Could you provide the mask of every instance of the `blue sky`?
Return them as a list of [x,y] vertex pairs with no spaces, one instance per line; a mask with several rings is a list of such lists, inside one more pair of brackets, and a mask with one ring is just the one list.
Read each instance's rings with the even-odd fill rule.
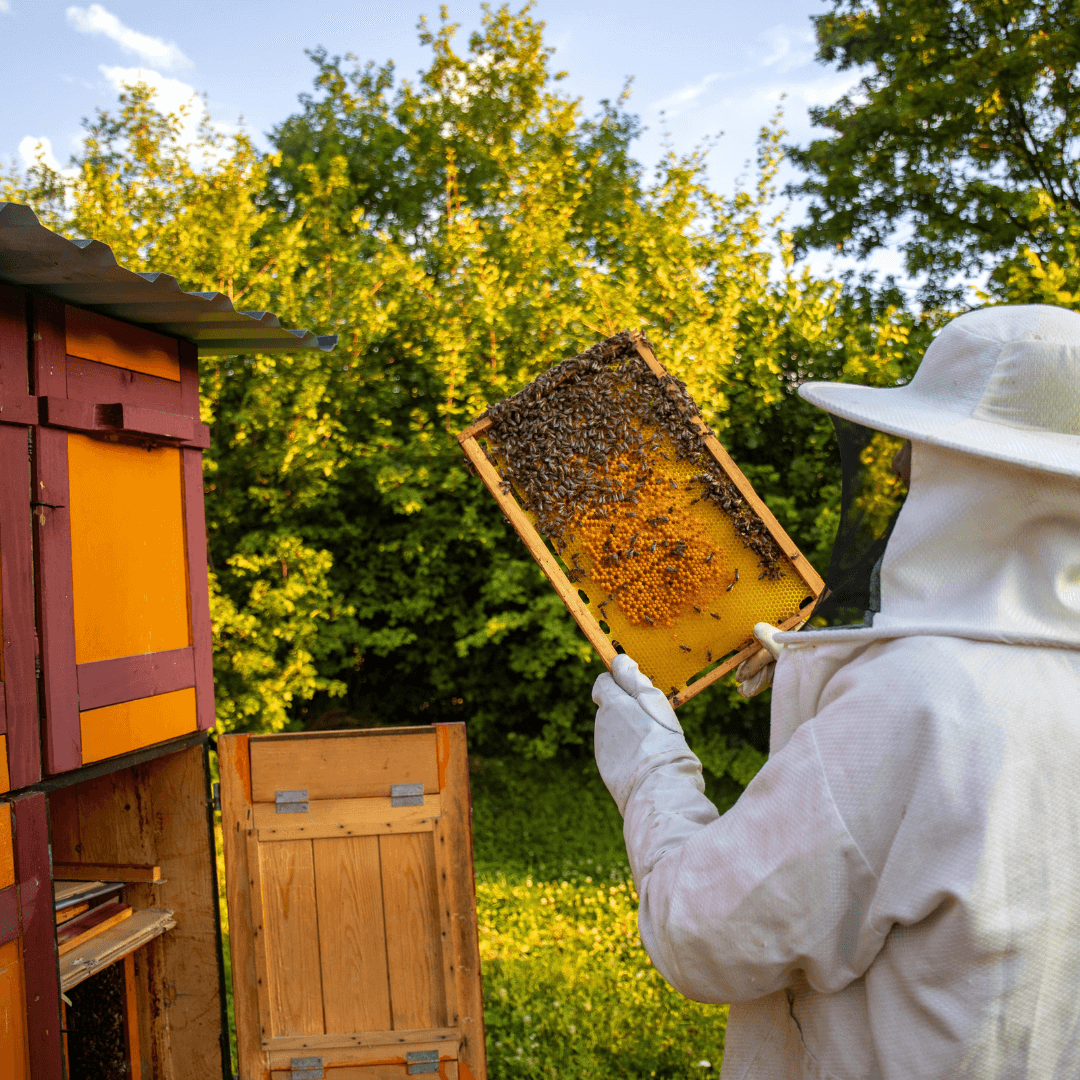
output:
[[[323,45],[332,53],[354,52],[361,60],[395,61],[398,77],[410,78],[427,62],[426,50],[416,41],[418,16],[437,17],[438,3],[376,0],[306,0],[302,3],[190,0],[151,4],[116,0],[72,5],[51,0],[0,0],[0,101],[0,159],[22,163],[39,138],[61,166],[78,147],[81,119],[115,103],[117,86],[140,76],[158,87],[161,104],[174,107],[195,92],[207,94],[213,121],[230,127],[241,122],[264,147],[266,131],[297,108],[297,95],[310,89],[313,68],[303,49]],[[836,99],[857,77],[815,64],[810,16],[827,9],[823,0],[711,0],[621,1],[539,0],[534,12],[547,23],[546,38],[555,49],[554,68],[569,73],[563,86],[589,106],[619,93],[628,75],[634,78],[630,107],[642,117],[647,129],[634,150],[649,165],[661,156],[666,140],[678,151],[690,150],[703,139],[724,132],[710,156],[710,179],[721,191],[730,191],[752,156],[757,133],[783,98],[789,139],[803,143],[812,136],[807,109]],[[480,3],[451,2],[447,5],[463,36],[480,22]],[[873,267],[895,272],[900,260],[887,251],[873,260]],[[822,270],[831,260],[815,255],[813,263]]]

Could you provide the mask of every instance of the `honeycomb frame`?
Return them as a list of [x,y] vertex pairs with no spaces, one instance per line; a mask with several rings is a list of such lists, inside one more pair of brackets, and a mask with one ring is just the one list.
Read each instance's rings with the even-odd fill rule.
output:
[[[671,625],[630,626],[616,604],[612,613],[603,609],[614,600],[600,601],[598,564],[587,558],[584,572],[575,553],[572,564],[561,557],[538,530],[536,515],[525,509],[497,469],[498,445],[488,433],[494,422],[485,416],[457,435],[458,441],[469,461],[589,641],[609,669],[618,651],[627,651],[639,661],[642,671],[664,690],[675,707],[681,706],[760,649],[751,628],[758,621],[773,621],[784,630],[798,626],[825,585],[723,447],[698,416],[684,416],[700,437],[704,448],[745,501],[780,551],[788,601],[779,614],[770,575],[762,574],[755,583],[747,568],[757,569],[756,558],[744,542],[739,545],[729,516],[720,507],[696,498],[702,505],[692,512],[701,527],[708,528],[718,547],[730,554],[740,547],[739,557],[732,557],[733,575],[722,592],[739,589],[739,617],[732,619],[724,611],[723,602],[698,605],[688,600],[672,632],[657,651],[644,644],[673,629]],[[636,352],[667,393],[673,392],[673,382],[641,333],[630,334]],[[679,488],[674,476],[685,479],[692,467],[675,462],[665,469],[673,488]],[[717,654],[700,644],[701,640],[716,640]],[[691,641],[693,646],[678,644],[679,653],[672,651],[675,639]],[[631,647],[624,648],[618,637],[631,638]],[[802,594],[798,603],[791,602],[795,592]],[[731,534],[726,540],[719,535],[726,530]],[[722,615],[706,609],[720,607]]]

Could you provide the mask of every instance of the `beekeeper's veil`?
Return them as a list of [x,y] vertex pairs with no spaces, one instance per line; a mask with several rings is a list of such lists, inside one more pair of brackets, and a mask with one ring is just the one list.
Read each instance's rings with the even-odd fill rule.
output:
[[[853,548],[844,567],[844,527],[854,520],[848,505],[831,571],[840,606],[881,608],[872,618],[872,634],[943,633],[987,639],[1080,644],[1080,314],[1049,305],[987,307],[958,317],[941,330],[909,385],[889,389],[837,383],[808,383],[799,389],[803,397],[837,417],[842,451],[857,457],[860,432],[868,428],[913,440],[911,489],[888,534]],[[853,503],[850,478],[860,475],[846,460],[845,503]],[[871,597],[874,565],[880,576],[880,605]]]

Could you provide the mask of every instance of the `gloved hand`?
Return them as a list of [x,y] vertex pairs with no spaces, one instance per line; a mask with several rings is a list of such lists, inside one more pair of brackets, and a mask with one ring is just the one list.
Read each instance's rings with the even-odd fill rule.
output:
[[623,653],[614,658],[611,673],[601,673],[594,685],[592,699],[599,706],[594,729],[594,752],[601,776],[622,814],[643,766],[652,758],[674,751],[688,750],[680,724],[669,701],[639,669],[637,663]]
[[777,628],[767,623],[762,622],[754,625],[753,631],[755,638],[762,644],[762,648],[742,662],[737,668],[735,673],[739,694],[748,698],[756,695],[772,685],[776,662],[784,646],[775,641],[775,635],[781,632]]

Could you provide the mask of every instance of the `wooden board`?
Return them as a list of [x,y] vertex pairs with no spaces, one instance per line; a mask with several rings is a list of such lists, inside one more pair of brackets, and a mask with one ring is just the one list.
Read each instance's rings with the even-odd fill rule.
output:
[[22,959],[19,939],[0,944],[0,1076],[14,1080],[28,1080],[29,1073],[28,1044],[26,1026],[26,1006]]
[[67,882],[79,881],[86,882],[146,882],[154,883],[162,881],[161,867],[153,865],[90,863],[71,863],[53,862],[53,878]]
[[158,333],[127,324],[100,314],[69,306],[66,310],[66,353],[72,356],[154,376],[176,382],[180,382],[180,367],[177,340]]
[[58,953],[61,957],[90,941],[106,930],[119,924],[132,916],[133,912],[131,906],[118,902],[99,905],[61,927],[57,932]]
[[[296,736],[223,736],[218,740],[240,1080],[261,1080],[307,1050],[337,1069],[403,1065],[403,1049],[440,1048],[456,1072],[459,1051],[467,1045],[474,1078],[484,1079],[483,1034],[463,725]],[[392,807],[388,791],[397,783],[421,784],[425,792],[422,807]],[[308,813],[279,814],[273,801],[275,791],[308,791]],[[464,1019],[458,1002],[469,1004]]]
[[[478,441],[492,427],[492,422],[485,417],[458,434],[458,441],[468,459],[586,637],[609,668],[617,652],[613,638],[600,625],[603,614],[591,607],[581,585],[570,580],[562,563],[552,552],[538,531],[532,517],[524,511],[512,494],[504,491],[499,473]],[[754,490],[744,475],[699,417],[689,421],[703,438],[704,449],[721,468],[751,509],[755,512],[790,565],[790,572],[804,585],[807,596],[818,597],[823,587],[822,580]],[[724,676],[761,647],[750,636],[748,624],[746,637],[728,656],[708,654],[699,658],[704,666],[679,686],[673,686],[667,696],[678,707]],[[642,360],[664,385],[668,385],[666,372],[645,341],[638,336],[635,347]],[[802,615],[797,611],[785,618],[776,615],[780,629],[791,629],[801,624]],[[661,677],[663,672],[653,672],[659,683],[669,681]],[[724,649],[731,649],[735,643],[729,642]],[[683,645],[682,649],[690,654],[690,647]]]
[[82,761],[88,763],[118,756],[158,742],[164,742],[195,731],[197,727],[196,691],[193,687],[150,697],[136,699],[96,709],[84,711],[79,714]]
[[89,902],[83,902],[72,907],[56,912],[55,920],[58,927],[63,925],[80,916],[89,909]]
[[66,992],[105,967],[124,959],[156,938],[174,929],[176,925],[171,912],[165,910],[149,909],[131,913],[129,917],[107,927],[74,949],[69,949],[60,959],[61,988]]

